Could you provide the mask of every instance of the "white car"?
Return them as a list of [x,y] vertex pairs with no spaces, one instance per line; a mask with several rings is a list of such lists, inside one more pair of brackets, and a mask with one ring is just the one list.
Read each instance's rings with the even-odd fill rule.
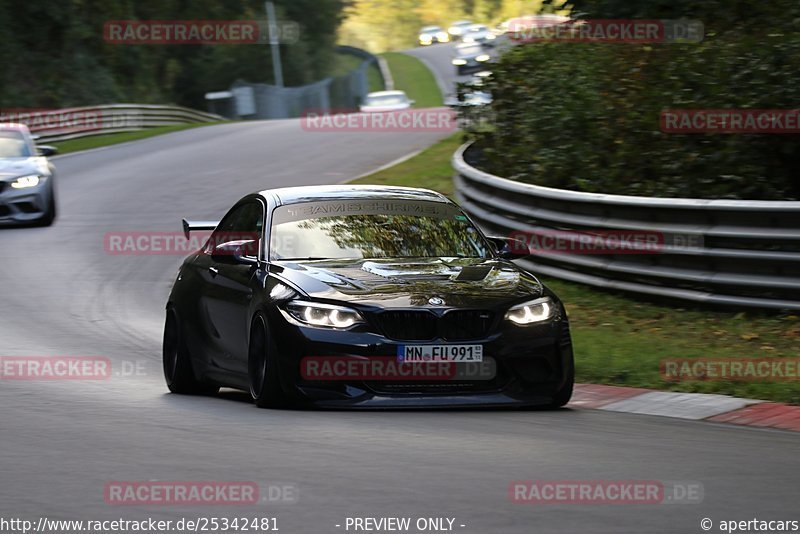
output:
[[418,37],[418,41],[421,46],[427,46],[436,43],[446,43],[450,41],[450,35],[439,26],[428,26],[421,29]]
[[56,153],[55,147],[36,144],[27,126],[23,124],[0,124],[0,226],[13,225],[31,225],[50,226],[56,217],[55,176],[55,168],[46,158]]
[[448,32],[451,37],[455,39],[460,38],[467,30],[471,25],[472,27],[472,22],[467,20],[462,20],[452,23],[448,30]]
[[360,106],[360,112],[384,112],[404,110],[410,108],[415,102],[409,99],[404,91],[396,90],[384,91],[369,93]]
[[475,43],[487,46],[493,46],[496,36],[486,25],[480,24],[473,24],[467,28],[467,30],[462,35],[460,40],[464,43]]

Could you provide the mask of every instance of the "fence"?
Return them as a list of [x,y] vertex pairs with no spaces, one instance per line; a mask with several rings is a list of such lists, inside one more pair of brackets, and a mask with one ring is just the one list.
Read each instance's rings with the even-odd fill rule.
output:
[[229,92],[211,93],[207,96],[211,109],[233,119],[239,118],[252,119],[275,119],[299,117],[305,112],[311,110],[323,112],[333,110],[355,110],[369,91],[368,70],[374,66],[379,69],[385,87],[386,80],[377,57],[363,50],[347,46],[338,46],[337,52],[353,55],[363,59],[358,68],[343,76],[327,78],[311,84],[297,87],[281,87],[265,84],[256,84],[240,81],[234,83]]
[[591,285],[710,304],[800,310],[800,202],[653,198],[586,193],[555,189],[517,182],[483,172],[473,167],[479,153],[465,144],[454,155],[452,161],[455,171],[456,198],[470,215],[489,232],[508,236],[514,232],[537,232],[557,230],[580,233],[589,230],[633,230],[658,233],[663,236],[695,236],[700,244],[692,246],[665,246],[656,254],[538,254],[522,261],[523,265],[543,275]]

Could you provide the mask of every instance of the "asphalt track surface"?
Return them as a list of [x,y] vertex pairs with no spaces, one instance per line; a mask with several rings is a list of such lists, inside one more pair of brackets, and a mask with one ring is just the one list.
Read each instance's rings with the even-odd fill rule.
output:
[[[180,132],[139,142],[57,159],[61,215],[53,228],[0,229],[2,268],[0,272],[0,356],[99,356],[111,359],[115,375],[107,381],[44,382],[0,380],[0,518],[47,519],[177,519],[181,517],[277,517],[280,533],[343,533],[346,517],[455,517],[455,531],[469,533],[701,533],[700,520],[798,520],[799,437],[792,433],[597,411],[459,411],[333,412],[258,410],[244,395],[227,390],[214,399],[169,395],[161,377],[160,354],[164,303],[181,258],[170,255],[117,256],[105,253],[103,235],[110,231],[178,231],[180,217],[217,218],[242,194],[274,186],[337,183],[428,145],[440,135],[306,133],[292,120],[221,125]],[[512,480],[645,480],[702,482],[704,489],[703,503],[682,505],[523,505],[510,502],[508,492]],[[253,481],[263,485],[291,485],[300,491],[297,503],[267,503],[251,506],[111,506],[104,501],[104,486],[111,481]]]

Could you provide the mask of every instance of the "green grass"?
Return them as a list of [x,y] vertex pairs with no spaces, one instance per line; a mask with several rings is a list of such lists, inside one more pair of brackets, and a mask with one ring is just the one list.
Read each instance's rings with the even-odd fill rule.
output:
[[194,128],[215,124],[219,124],[219,122],[213,122],[209,123],[184,124],[158,127],[137,131],[93,136],[64,141],[57,143],[52,143],[52,145],[58,148],[58,154],[63,154],[107,146],[132,141],[138,140],[173,132]]
[[[661,360],[669,358],[729,358],[800,357],[800,320],[797,315],[726,311],[689,306],[679,302],[656,302],[639,299],[629,294],[601,290],[578,284],[542,277],[543,281],[563,299],[570,315],[578,381],[585,382],[690,392],[717,393],[800,404],[800,382],[734,382],[714,381],[670,383],[661,378],[659,367]],[[450,157],[461,142],[461,134],[454,134],[407,161],[353,182],[367,184],[401,185],[434,189],[452,197],[453,191]]]
[[371,175],[349,182],[356,184],[394,185],[426,188],[435,190],[452,197],[454,191],[452,182],[453,170],[450,164],[450,158],[461,143],[462,133],[456,133],[447,138],[440,141],[416,156],[407,161]]
[[443,105],[443,97],[434,77],[428,68],[417,58],[402,53],[391,52],[380,54],[387,62],[394,81],[395,89],[405,91],[409,98],[416,101],[415,108],[439,107]]

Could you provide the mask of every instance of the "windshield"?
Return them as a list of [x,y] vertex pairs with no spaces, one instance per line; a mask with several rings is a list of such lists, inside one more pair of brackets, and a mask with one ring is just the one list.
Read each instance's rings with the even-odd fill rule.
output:
[[364,200],[330,201],[298,204],[279,207],[274,210],[270,241],[270,259],[339,259],[450,257],[487,258],[488,252],[480,233],[456,206],[438,202],[370,199]]
[[367,96],[365,100],[365,104],[369,106],[382,105],[390,105],[403,104],[407,102],[407,97],[403,94],[390,94],[392,95]]
[[28,146],[22,134],[18,131],[4,130],[0,132],[0,158],[27,157],[31,156]]
[[436,26],[431,26],[433,27],[428,27],[422,28],[421,33],[435,33],[440,32],[443,30],[441,28]]

